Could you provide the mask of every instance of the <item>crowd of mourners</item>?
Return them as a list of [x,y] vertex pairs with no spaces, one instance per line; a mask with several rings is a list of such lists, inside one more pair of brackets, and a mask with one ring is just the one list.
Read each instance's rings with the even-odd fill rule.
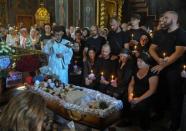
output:
[[71,61],[69,62],[68,71],[69,83],[100,91],[115,98],[122,100],[124,105],[123,114],[123,121],[119,124],[122,126],[129,124],[132,115],[138,115],[140,126],[143,130],[151,130],[150,122],[152,117],[158,116],[163,117],[165,111],[169,110],[170,122],[169,127],[169,131],[175,131],[181,127],[181,131],[186,131],[186,81],[185,83],[186,75],[185,57],[186,41],[186,33],[180,26],[178,14],[174,11],[166,11],[160,18],[156,29],[150,30],[144,26],[140,26],[140,15],[136,14],[131,15],[131,19],[129,23],[120,23],[117,18],[114,17],[110,18],[110,28],[100,28],[94,25],[89,28],[87,27],[83,28],[70,26],[68,29],[63,26],[45,24],[42,28],[35,25],[31,27],[29,34],[27,28],[23,26],[17,27],[12,26],[7,29],[3,27],[0,27],[0,41],[5,41],[8,45],[23,48],[29,48],[43,51],[49,40],[55,40],[54,35],[58,27],[62,33],[62,38],[70,41],[67,46],[72,49],[73,53]]

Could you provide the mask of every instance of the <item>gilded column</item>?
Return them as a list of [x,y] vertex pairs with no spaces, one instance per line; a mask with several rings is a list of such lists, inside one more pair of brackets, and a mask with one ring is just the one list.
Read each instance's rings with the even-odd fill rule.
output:
[[122,11],[123,0],[118,0],[118,19],[121,23]]
[[99,26],[102,28],[106,27],[105,26],[105,17],[106,13],[105,10],[106,12],[105,7],[106,9],[105,4],[105,0],[101,0],[100,3],[100,11],[99,9],[100,13],[100,19]]

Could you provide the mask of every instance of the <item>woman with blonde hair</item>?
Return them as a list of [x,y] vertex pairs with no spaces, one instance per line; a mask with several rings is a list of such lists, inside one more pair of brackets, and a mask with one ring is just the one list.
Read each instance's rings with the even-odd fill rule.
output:
[[42,125],[44,120],[45,110],[46,104],[44,99],[38,94],[33,91],[29,90],[27,90],[13,97],[5,107],[2,112],[0,116],[0,131],[41,131],[42,129]]

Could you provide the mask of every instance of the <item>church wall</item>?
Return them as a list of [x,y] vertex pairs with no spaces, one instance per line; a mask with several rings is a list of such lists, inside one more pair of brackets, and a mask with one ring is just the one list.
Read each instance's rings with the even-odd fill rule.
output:
[[[13,25],[15,25],[15,22],[18,26],[18,22],[20,22],[22,18],[24,22],[29,22],[31,23],[26,23],[29,24],[33,24],[35,23],[35,19],[34,16],[36,12],[36,11],[39,7],[40,5],[39,0],[8,0],[7,4],[8,12],[8,24]],[[55,14],[54,10],[55,6],[54,7],[55,3],[54,0],[45,0],[45,6],[49,12],[51,16],[51,21],[54,21]],[[31,19],[31,22],[30,21]]]
[[89,27],[96,24],[96,13],[95,15],[96,11],[96,0],[83,0],[82,7],[83,7],[82,10],[82,25],[85,27]]

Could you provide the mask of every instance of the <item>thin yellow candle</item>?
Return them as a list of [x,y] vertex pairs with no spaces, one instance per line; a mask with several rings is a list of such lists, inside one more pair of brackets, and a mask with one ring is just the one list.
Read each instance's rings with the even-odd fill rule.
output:
[[134,34],[133,33],[131,35],[133,41],[134,37]]
[[136,44],[134,47],[134,50],[138,49],[137,48]]
[[105,72],[101,72],[101,80],[104,80],[104,75],[103,77],[104,73]]
[[101,72],[101,76],[105,75],[103,74],[105,73]]
[[114,75],[111,75],[111,80],[114,80]]
[[166,53],[164,51],[163,55],[164,59],[166,57]]
[[186,65],[183,66],[184,72],[186,69]]
[[111,75],[111,82],[115,81],[114,80],[114,75]]

